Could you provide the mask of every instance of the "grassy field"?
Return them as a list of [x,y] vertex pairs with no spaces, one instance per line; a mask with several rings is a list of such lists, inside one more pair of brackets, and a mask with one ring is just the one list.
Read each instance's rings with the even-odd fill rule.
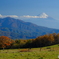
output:
[[[58,59],[59,51],[59,45],[52,45],[54,46],[50,46],[41,48],[41,50],[40,52],[40,48],[33,48],[29,51],[31,52],[19,52],[25,49],[12,49],[4,50],[0,50],[0,59]],[[25,50],[27,50],[26,48]]]

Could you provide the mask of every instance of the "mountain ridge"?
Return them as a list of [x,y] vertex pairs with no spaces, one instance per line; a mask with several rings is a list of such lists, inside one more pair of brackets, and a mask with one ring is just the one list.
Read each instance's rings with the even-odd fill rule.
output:
[[43,35],[51,33],[58,33],[59,31],[58,29],[54,29],[41,26],[37,26],[37,25],[29,22],[25,22],[21,20],[9,17],[5,17],[7,18],[0,18],[0,36],[7,36],[11,38],[12,39],[33,39],[41,35]]

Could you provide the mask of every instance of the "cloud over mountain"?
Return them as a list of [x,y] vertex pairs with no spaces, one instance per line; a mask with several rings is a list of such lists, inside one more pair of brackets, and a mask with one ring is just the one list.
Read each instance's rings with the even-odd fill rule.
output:
[[0,18],[10,17],[15,18],[48,18],[48,15],[45,13],[43,13],[37,16],[25,15],[21,16],[13,15],[4,15],[0,14]]
[[1,15],[0,13],[0,18],[9,17],[17,18],[19,16],[15,15]]
[[27,18],[47,18],[49,16],[45,13],[40,14],[42,15],[36,16],[34,16],[26,15],[20,17]]

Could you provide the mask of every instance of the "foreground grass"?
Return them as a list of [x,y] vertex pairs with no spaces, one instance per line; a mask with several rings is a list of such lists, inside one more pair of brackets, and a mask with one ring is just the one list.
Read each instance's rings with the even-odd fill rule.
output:
[[15,49],[3,50],[5,51],[1,50],[0,51],[0,59],[58,59],[59,51],[59,45],[52,45],[54,46],[50,46],[41,48],[41,50],[40,52],[40,48],[33,48],[32,47],[31,52],[19,52],[23,49]]

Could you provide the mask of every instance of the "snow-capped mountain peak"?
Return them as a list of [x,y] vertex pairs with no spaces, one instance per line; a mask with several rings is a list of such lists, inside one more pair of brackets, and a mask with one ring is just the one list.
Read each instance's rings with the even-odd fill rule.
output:
[[40,18],[47,18],[49,16],[45,13],[42,13],[40,16]]

